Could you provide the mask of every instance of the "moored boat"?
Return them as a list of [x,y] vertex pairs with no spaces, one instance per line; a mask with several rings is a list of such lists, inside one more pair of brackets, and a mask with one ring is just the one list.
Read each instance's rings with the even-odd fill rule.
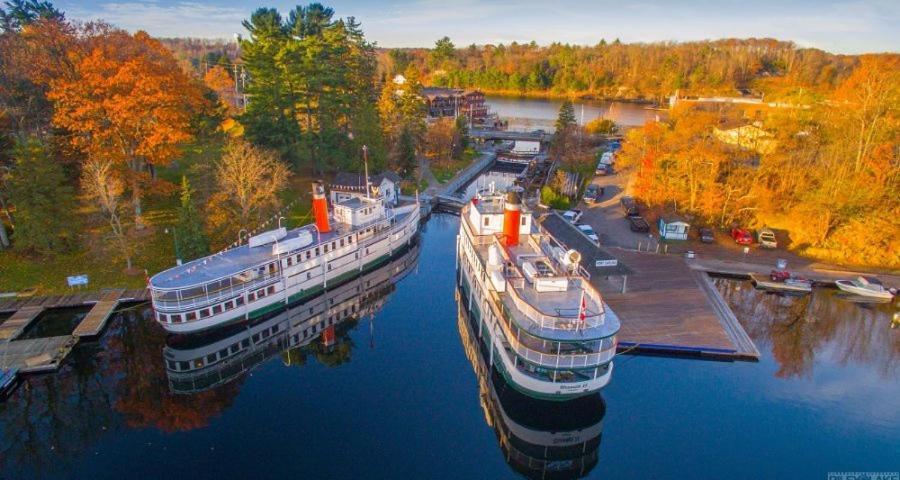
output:
[[767,277],[757,274],[750,274],[751,280],[756,287],[760,289],[789,292],[804,293],[812,292],[813,282],[807,279],[793,276],[789,273],[784,271],[774,271]]
[[322,182],[313,185],[313,209],[315,223],[291,230],[280,228],[252,236],[246,244],[166,270],[153,276],[149,283],[156,320],[167,330],[174,333],[196,332],[243,320],[253,320],[313,297],[329,286],[335,286],[385,263],[412,241],[418,230],[420,210],[418,202],[399,206],[391,205],[384,197],[374,196],[368,191],[334,204],[331,215]]
[[523,209],[518,191],[513,190],[504,195],[491,195],[474,198],[461,212],[460,233],[458,237],[459,282],[465,294],[463,301],[468,311],[478,319],[479,333],[490,346],[490,361],[513,387],[532,397],[551,400],[565,400],[597,392],[610,382],[620,321],[589,281],[588,273],[579,265],[580,257],[577,251],[563,249],[557,241],[534,224],[531,213]]
[[837,287],[843,291],[853,294],[858,295],[886,300],[892,299],[894,295],[891,291],[884,287],[880,280],[874,277],[860,276],[853,280],[839,280],[835,281]]

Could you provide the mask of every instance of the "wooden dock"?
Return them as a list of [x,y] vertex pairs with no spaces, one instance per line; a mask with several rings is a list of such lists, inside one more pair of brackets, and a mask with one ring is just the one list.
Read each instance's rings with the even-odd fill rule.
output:
[[[12,316],[0,322],[0,369],[17,372],[21,374],[54,371],[58,368],[78,342],[82,339],[100,335],[110,317],[122,303],[141,302],[149,300],[149,291],[145,289],[137,290],[114,289],[97,292],[81,292],[63,296],[18,298],[4,299],[0,304],[0,312],[13,312]],[[52,308],[80,307],[78,306],[93,306],[88,313],[76,327],[71,335],[29,339],[17,339],[42,312]]]
[[93,337],[99,335],[106,323],[108,319],[119,304],[121,297],[125,289],[105,291],[85,317],[74,330],[73,335],[77,337]]
[[[573,248],[581,252],[583,265],[590,275],[592,285],[600,291],[605,301],[621,320],[618,348],[620,352],[684,356],[730,360],[758,360],[759,352],[716,289],[706,273],[692,269],[682,256],[655,254],[617,248],[599,248],[569,223],[552,214],[541,218],[541,225],[568,248]],[[613,259],[618,263],[613,266],[598,267],[595,262],[608,265]]]
[[41,306],[27,306],[18,310],[9,318],[0,325],[0,340],[10,340],[20,335],[27,327],[45,308]]

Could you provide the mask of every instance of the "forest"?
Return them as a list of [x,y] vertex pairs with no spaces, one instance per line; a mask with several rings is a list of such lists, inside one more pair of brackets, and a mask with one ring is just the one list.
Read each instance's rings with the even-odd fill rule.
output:
[[[390,166],[410,177],[415,171],[417,150],[425,148],[424,105],[416,90],[405,96],[383,91],[376,79],[376,51],[353,18],[335,18],[332,9],[317,3],[295,7],[285,15],[268,7],[249,12],[239,44],[185,39],[158,40],[141,31],[132,33],[102,22],[75,22],[48,1],[13,0],[0,7],[0,291],[30,289],[41,294],[65,289],[65,276],[89,272],[92,286],[143,286],[146,276],[174,264],[176,259],[185,261],[235,245],[241,230],[253,231],[270,225],[281,215],[289,228],[308,220],[310,180],[342,170],[362,171],[365,145],[372,173]],[[422,86],[413,80],[405,88],[415,90]]]
[[801,102],[819,99],[849,76],[859,63],[859,56],[836,55],[810,48],[801,48],[792,43],[770,39],[728,39],[695,42],[629,43],[602,40],[592,47],[557,43],[542,47],[533,42],[456,47],[448,37],[438,39],[433,49],[392,49],[379,51],[383,75],[392,75],[413,65],[425,75],[429,83],[452,87],[481,89],[488,92],[515,95],[589,96],[599,98],[638,100],[663,103],[667,97],[678,91],[683,95],[702,95],[752,93]]

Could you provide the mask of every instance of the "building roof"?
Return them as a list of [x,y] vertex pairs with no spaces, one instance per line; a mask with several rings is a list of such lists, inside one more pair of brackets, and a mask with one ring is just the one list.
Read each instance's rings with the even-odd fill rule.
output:
[[[344,188],[360,189],[365,187],[365,175],[362,173],[340,172],[336,174],[335,179],[331,182],[330,187],[339,189]],[[386,171],[370,177],[370,183],[373,185],[379,185],[386,179],[396,184],[400,182],[401,178],[395,173],[391,171]]]
[[682,223],[686,225],[690,225],[691,224],[681,217],[676,215],[664,215],[659,218],[666,224],[678,223]]

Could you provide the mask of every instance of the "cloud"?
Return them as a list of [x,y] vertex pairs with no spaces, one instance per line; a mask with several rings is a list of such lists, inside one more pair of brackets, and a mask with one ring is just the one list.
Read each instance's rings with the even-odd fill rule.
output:
[[91,8],[77,6],[67,9],[67,16],[83,20],[101,19],[122,28],[133,31],[144,30],[155,36],[164,37],[230,38],[233,33],[242,32],[241,23],[250,13],[247,9],[221,6],[189,1],[164,4],[154,1],[146,2],[116,2],[100,3]]

